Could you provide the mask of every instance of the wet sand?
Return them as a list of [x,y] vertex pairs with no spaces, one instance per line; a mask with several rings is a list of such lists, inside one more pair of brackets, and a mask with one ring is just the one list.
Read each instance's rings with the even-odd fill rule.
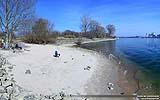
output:
[[[136,89],[137,83],[135,83],[135,80],[129,81],[128,80],[129,77],[132,77],[130,76],[127,76],[132,72],[128,72],[129,74],[124,76],[123,72],[124,72],[117,64],[110,61],[104,56],[103,55],[103,60],[99,61],[101,64],[101,62],[105,62],[104,65],[99,66],[94,73],[91,78],[86,85],[86,91],[88,95],[96,95],[105,96],[102,98],[103,97],[92,98],[92,100],[133,100],[133,98],[131,97],[104,97],[107,95],[133,95]],[[110,82],[114,84],[113,88],[114,88],[113,90],[109,90],[108,87],[108,83]],[[108,69],[111,72],[109,73],[108,74]],[[111,67],[106,67],[109,66]]]

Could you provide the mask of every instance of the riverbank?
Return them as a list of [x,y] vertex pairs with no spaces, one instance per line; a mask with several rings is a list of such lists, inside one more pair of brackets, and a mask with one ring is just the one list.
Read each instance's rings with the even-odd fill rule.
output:
[[[137,93],[137,92],[139,89],[138,81],[137,78],[137,74],[136,65],[132,62],[128,60],[123,58],[124,57],[120,58],[118,57],[120,56],[114,55],[115,51],[115,43],[117,42],[113,41],[112,41],[106,42],[105,41],[103,42],[90,43],[82,44],[81,47],[86,49],[93,50],[100,53],[106,57],[104,58],[108,58],[110,59],[110,63],[112,63],[112,67],[114,64],[114,67],[111,68],[114,68],[115,67],[117,71],[118,69],[118,76],[117,74],[118,78],[117,80],[118,86],[122,89],[124,94],[127,95],[131,95]],[[102,82],[106,81],[103,78]],[[104,70],[105,70],[105,66],[104,68],[101,69]]]
[[[96,52],[89,50],[78,48],[73,47],[69,47],[66,45],[58,45],[60,46],[52,45],[44,45],[28,44],[24,44],[25,46],[24,50],[13,53],[13,51],[6,51],[0,50],[1,54],[3,54],[12,65],[14,65],[13,73],[17,84],[18,85],[28,91],[32,91],[32,93],[37,94],[41,94],[46,95],[54,93],[59,93],[63,91],[70,94],[79,95],[79,94],[83,95],[85,94],[90,95],[94,95],[97,93],[102,93],[102,91],[97,92],[93,90],[90,90],[90,88],[94,87],[98,88],[99,86],[102,87],[100,88],[105,87],[106,91],[104,92],[109,95],[110,93],[115,94],[119,94],[123,92],[116,82],[118,77],[117,72],[118,72],[112,64],[108,59],[104,59],[104,57]],[[102,77],[106,79],[106,83],[100,84],[102,83],[93,83],[91,85],[92,80],[96,82],[96,78],[100,80],[102,74],[103,73],[99,72],[99,67],[100,69],[104,66],[107,73],[106,77]],[[57,50],[61,55],[61,56],[57,58],[53,57],[54,51]],[[114,85],[114,90],[112,91],[108,89],[108,83],[113,83]]]
[[101,42],[106,41],[115,41],[117,39],[115,38],[103,38],[101,39],[95,38],[90,40],[84,41],[83,40],[82,44],[89,43]]
[[[75,42],[79,41],[79,38],[69,38],[59,37],[58,39],[57,37],[56,44],[57,45],[62,45],[71,46],[76,45]],[[91,39],[85,38],[81,38],[81,41],[80,39],[81,44],[90,43],[98,42],[107,41],[113,41],[117,39],[115,38],[95,38]]]

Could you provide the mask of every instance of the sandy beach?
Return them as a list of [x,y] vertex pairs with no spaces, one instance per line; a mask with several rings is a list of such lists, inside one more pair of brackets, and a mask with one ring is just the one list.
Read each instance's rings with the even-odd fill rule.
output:
[[[111,63],[108,59],[101,55],[96,52],[80,48],[72,47],[71,47],[67,45],[58,45],[60,46],[52,45],[46,45],[28,44],[24,44],[26,47],[21,52],[17,51],[14,53],[10,50],[8,51],[0,50],[0,53],[13,65],[14,65],[13,71],[14,77],[16,81],[16,84],[26,90],[38,95],[42,94],[45,95],[50,95],[54,93],[57,94],[63,91],[66,93],[70,94],[79,95],[79,94],[84,95],[107,95],[114,94],[118,95],[123,92],[121,88],[119,87],[117,83],[118,79],[118,70],[115,65]],[[115,89],[113,90],[109,90],[108,87],[108,83],[112,83],[114,84],[113,88]],[[56,50],[62,55],[59,57],[54,57],[54,51]],[[29,73],[26,72],[29,71]],[[103,84],[102,82],[103,79]]]

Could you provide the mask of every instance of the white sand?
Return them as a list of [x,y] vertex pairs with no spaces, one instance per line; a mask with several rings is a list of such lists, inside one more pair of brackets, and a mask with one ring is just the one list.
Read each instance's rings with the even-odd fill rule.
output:
[[[73,94],[78,93],[85,94],[84,87],[86,83],[91,77],[96,68],[99,64],[98,62],[101,56],[97,54],[84,49],[72,48],[63,46],[43,45],[35,45],[27,44],[25,45],[30,46],[26,49],[30,51],[25,51],[21,53],[14,53],[11,51],[4,51],[0,50],[0,51],[3,55],[7,57],[7,59],[11,64],[15,65],[14,68],[13,73],[15,77],[15,79],[18,85],[29,91],[31,91],[38,94],[45,94],[58,93],[63,90],[68,92],[69,93]],[[54,51],[57,50],[60,52],[61,56],[58,58],[53,57]],[[91,67],[90,71],[86,70],[83,69],[87,67],[87,65]],[[32,74],[25,74],[26,70],[30,70]]]
[[[93,51],[88,50],[79,48],[76,48],[70,47],[75,44],[65,44],[57,46],[53,45],[42,45],[28,44],[24,44],[28,47],[24,48],[27,50],[22,50],[22,52],[18,52],[14,53],[13,52],[12,50],[1,50],[0,48],[0,54],[7,58],[8,61],[13,65],[14,65],[13,72],[15,79],[17,85],[28,91],[21,91],[19,97],[18,95],[19,100],[23,100],[23,97],[30,94],[35,94],[33,95],[39,96],[39,94],[46,95],[50,95],[54,96],[58,94],[62,91],[68,94],[79,95],[77,94],[86,95],[84,94],[91,95],[107,95],[114,94],[118,95],[123,92],[124,92],[119,86],[117,83],[119,77],[118,76],[118,69],[117,65],[114,64],[103,56]],[[53,57],[55,49],[56,50],[62,55],[58,58]],[[110,82],[114,84],[114,90],[109,90],[107,84],[110,83]],[[83,69],[90,65],[91,69],[89,71]],[[25,74],[26,70],[30,70],[32,74]],[[126,100],[128,99],[122,98],[123,99],[118,98],[112,100]],[[101,100],[110,100],[110,98],[107,99],[105,98]],[[98,40],[101,41],[109,41],[104,39],[105,40]],[[88,41],[91,42],[95,42],[93,41]],[[43,100],[47,100],[49,99],[45,99]],[[92,100],[96,100],[98,99],[94,99]],[[84,42],[87,43],[89,42]],[[80,100],[82,99],[77,99]]]

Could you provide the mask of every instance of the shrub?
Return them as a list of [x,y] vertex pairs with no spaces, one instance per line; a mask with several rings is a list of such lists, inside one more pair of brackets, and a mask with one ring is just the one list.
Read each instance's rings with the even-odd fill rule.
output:
[[82,38],[80,38],[74,43],[79,46],[82,44]]
[[50,24],[49,24],[48,20],[42,19],[38,19],[35,23],[35,25],[33,25],[32,30],[32,32],[28,33],[27,32],[24,36],[24,40],[23,38],[24,42],[31,43],[39,44],[50,43],[54,43],[56,40],[56,36],[57,38],[56,34],[52,33],[51,32]]

